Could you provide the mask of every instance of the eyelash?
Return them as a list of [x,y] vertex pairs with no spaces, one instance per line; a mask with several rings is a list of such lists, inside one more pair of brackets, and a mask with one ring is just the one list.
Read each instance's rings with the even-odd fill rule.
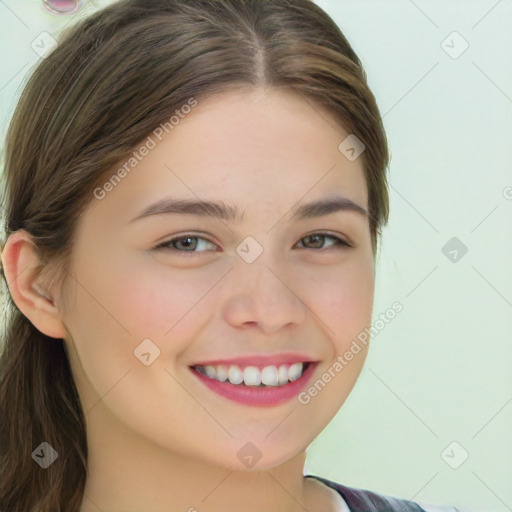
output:
[[[203,237],[191,233],[189,234],[185,234],[162,243],[153,248],[154,251],[167,251],[177,253],[187,254],[188,253],[197,254],[210,251],[186,251],[180,250],[170,247],[171,244],[178,241],[189,239],[201,239],[215,245],[213,242]],[[313,236],[321,236],[334,239],[337,243],[332,246],[327,247],[332,248],[338,246],[340,249],[352,247],[352,245],[339,237],[325,232],[315,232],[301,238],[300,241]],[[309,250],[318,251],[325,250],[327,249],[304,248]]]

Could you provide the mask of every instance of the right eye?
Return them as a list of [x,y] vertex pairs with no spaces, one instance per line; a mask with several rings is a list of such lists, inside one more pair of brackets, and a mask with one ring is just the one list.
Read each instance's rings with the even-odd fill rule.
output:
[[[205,244],[210,243],[216,247],[214,243],[202,237],[196,236],[191,234],[188,234],[173,238],[154,247],[153,250],[158,251],[168,251],[178,253],[183,253],[206,252],[204,251],[195,251],[199,247],[205,248]],[[199,241],[202,241],[206,243],[197,242]]]

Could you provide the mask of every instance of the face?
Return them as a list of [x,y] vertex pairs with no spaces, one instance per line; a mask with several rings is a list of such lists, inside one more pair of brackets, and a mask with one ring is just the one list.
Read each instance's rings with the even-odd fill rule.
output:
[[[66,341],[74,376],[89,423],[97,415],[107,413],[114,425],[170,452],[234,469],[248,469],[239,451],[242,447],[259,455],[258,468],[275,467],[305,449],[333,418],[355,384],[367,354],[364,347],[340,368],[338,356],[344,356],[359,333],[371,324],[374,272],[368,217],[353,209],[337,209],[321,215],[293,216],[301,205],[343,197],[368,210],[367,193],[361,158],[350,162],[337,148],[347,135],[326,113],[291,93],[269,91],[251,94],[227,93],[200,103],[160,140],[152,133],[155,144],[118,184],[100,199],[93,198],[79,224],[71,266],[73,277],[65,294],[66,312],[62,318],[70,334]],[[290,397],[281,386],[270,386],[269,403],[259,403],[263,389],[247,386],[249,399],[241,399],[240,384],[231,398],[212,388],[190,367],[202,363],[266,355],[257,366],[278,366],[285,361],[312,361]],[[160,213],[137,218],[148,206],[171,197],[175,200],[215,201],[240,211],[234,220],[195,213]],[[308,392],[316,381],[316,392]]]

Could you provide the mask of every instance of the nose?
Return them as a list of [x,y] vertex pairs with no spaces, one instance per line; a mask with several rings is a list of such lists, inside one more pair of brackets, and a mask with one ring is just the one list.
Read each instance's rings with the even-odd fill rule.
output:
[[280,265],[266,256],[265,251],[258,259],[250,264],[240,260],[235,263],[235,267],[230,274],[230,280],[226,289],[227,299],[224,304],[224,319],[233,326],[240,328],[259,328],[263,333],[270,334],[285,327],[292,328],[304,322],[308,308],[300,296],[300,292],[297,280],[293,276],[289,266]]

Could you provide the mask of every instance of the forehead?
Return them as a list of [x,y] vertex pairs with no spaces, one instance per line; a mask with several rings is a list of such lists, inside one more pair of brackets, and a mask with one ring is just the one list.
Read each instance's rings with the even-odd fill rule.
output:
[[135,216],[144,206],[167,196],[224,200],[250,208],[251,203],[268,205],[286,204],[290,207],[299,201],[322,199],[336,192],[367,208],[367,194],[361,159],[350,161],[339,151],[339,144],[349,135],[325,110],[298,94],[280,90],[260,90],[253,92],[229,91],[198,101],[196,106],[169,129],[155,131],[141,144],[140,149],[151,140],[152,147],[123,180],[102,202],[118,210],[123,203],[126,216]]

